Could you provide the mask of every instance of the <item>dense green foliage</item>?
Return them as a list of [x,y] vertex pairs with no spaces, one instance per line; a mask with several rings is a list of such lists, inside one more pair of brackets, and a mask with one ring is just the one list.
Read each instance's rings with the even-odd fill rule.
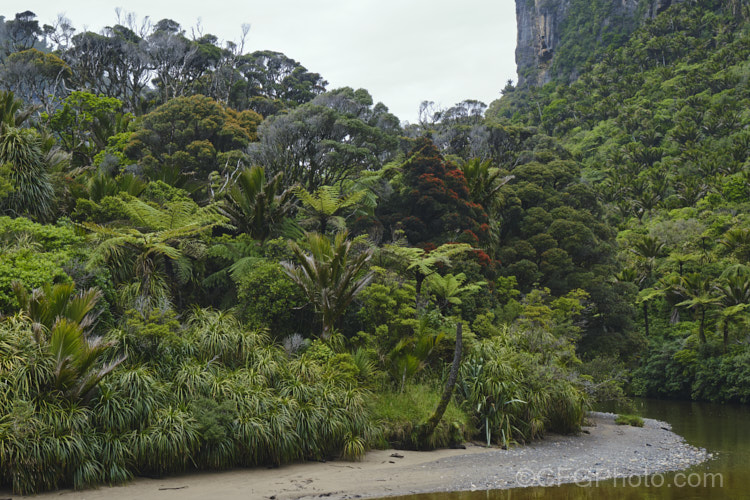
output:
[[0,219],[0,241],[3,247],[0,265],[0,308],[6,312],[14,310],[19,306],[12,291],[12,282],[19,281],[31,288],[37,288],[46,283],[59,282],[72,280],[66,269],[73,274],[74,268],[85,256],[85,252],[81,245],[83,238],[77,235],[71,226],[63,221],[58,226],[42,225],[21,217],[13,219],[3,215]]
[[572,0],[568,8],[566,17],[560,28],[560,41],[556,49],[551,72],[553,77],[568,80],[575,80],[583,67],[586,72],[586,64],[601,59],[608,49],[620,47],[625,42],[637,26],[639,20],[643,18],[649,1],[641,0],[634,14],[628,13],[623,9],[625,2],[620,5],[609,0]]
[[[582,166],[581,177],[595,188],[603,208],[601,218],[618,231],[618,272],[609,278],[639,294],[634,302],[639,310],[636,326],[648,341],[630,387],[638,395],[689,398],[716,401],[749,401],[746,363],[749,296],[746,292],[747,281],[748,183],[748,109],[747,64],[750,47],[747,26],[750,15],[745,2],[704,1],[676,5],[642,26],[621,48],[612,49],[602,61],[583,73],[578,81],[565,86],[553,84],[537,89],[513,89],[487,111],[489,119],[527,124],[556,137]],[[602,345],[586,347],[599,351]]]
[[[121,483],[136,474],[158,476],[191,468],[214,469],[235,465],[278,464],[302,458],[324,458],[340,450],[356,459],[378,435],[367,417],[364,393],[332,364],[324,365],[306,354],[289,363],[282,349],[271,345],[263,333],[244,330],[230,314],[208,310],[196,310],[183,329],[176,320],[155,312],[145,319],[138,314],[105,337],[111,345],[98,343],[97,357],[128,356],[86,400],[66,388],[83,376],[79,354],[66,354],[62,360],[56,344],[56,334],[68,324],[58,320],[48,340],[36,340],[27,321],[20,318],[9,319],[0,328],[2,407],[3,419],[0,423],[1,479],[19,493],[70,486],[80,488],[99,483]],[[75,368],[70,383],[61,381],[57,365],[65,361]]]
[[[464,438],[507,446],[539,439],[546,431],[577,433],[590,402],[630,394],[746,402],[750,400],[750,287],[749,40],[748,13],[734,3],[706,1],[677,4],[625,37],[635,26],[605,31],[606,2],[595,2],[593,30],[578,38],[569,26],[558,62],[572,67],[604,53],[572,83],[554,83],[541,88],[505,88],[503,98],[489,106],[469,100],[443,111],[424,103],[419,124],[404,126],[364,89],[325,90],[325,80],[280,53],[266,51],[243,54],[240,46],[221,47],[211,34],[192,41],[168,18],[139,33],[124,25],[74,35],[65,22],[42,30],[30,11],[0,23],[0,82],[11,91],[0,96],[0,485],[18,493],[123,482],[132,477],[336,457],[359,459],[368,447],[391,445],[421,449],[459,444]],[[460,323],[464,354],[446,413],[426,436],[425,423],[442,405]],[[38,71],[19,78],[20,59],[31,60]],[[61,69],[62,85],[49,81],[49,66]]]

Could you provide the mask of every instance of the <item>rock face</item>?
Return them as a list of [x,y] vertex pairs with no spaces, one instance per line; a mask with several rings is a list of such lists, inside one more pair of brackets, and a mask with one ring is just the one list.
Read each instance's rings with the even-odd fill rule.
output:
[[560,0],[553,2],[542,0],[516,0],[516,13],[518,34],[516,52],[516,58],[519,86],[527,83],[533,85],[542,85],[550,80],[549,69],[561,28],[560,24],[565,20],[571,0]]
[[561,75],[553,74],[553,63],[558,49],[565,35],[564,30],[568,14],[574,9],[586,9],[597,3],[608,9],[608,14],[597,28],[605,32],[609,26],[622,27],[628,20],[630,26],[635,27],[640,18],[653,17],[672,5],[685,0],[516,0],[516,10],[518,33],[516,60],[518,71],[518,84],[538,86],[547,83],[557,76],[575,79],[576,73]]

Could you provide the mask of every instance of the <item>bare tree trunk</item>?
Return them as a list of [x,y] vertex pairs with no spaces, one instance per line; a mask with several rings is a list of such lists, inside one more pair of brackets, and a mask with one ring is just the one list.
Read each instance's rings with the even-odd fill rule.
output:
[[723,327],[723,348],[725,353],[727,352],[729,335],[729,321],[725,319]]

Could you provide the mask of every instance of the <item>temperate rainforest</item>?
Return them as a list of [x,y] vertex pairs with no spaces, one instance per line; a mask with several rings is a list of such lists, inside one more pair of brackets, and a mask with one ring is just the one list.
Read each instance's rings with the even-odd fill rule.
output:
[[402,122],[364,89],[330,88],[324,76],[275,50],[247,52],[210,34],[196,36],[169,18],[145,24],[128,15],[97,33],[76,28],[75,19],[41,20],[30,10],[0,18],[0,489],[20,494],[126,483],[137,476],[162,477],[185,472],[279,465],[306,460],[360,460],[369,449],[432,450],[471,441],[501,447],[521,447],[550,433],[577,434],[594,404],[640,397],[735,403],[750,403],[750,2],[746,0],[518,0],[518,81],[498,82],[498,99],[488,104],[471,99],[440,109],[425,101],[416,123]]

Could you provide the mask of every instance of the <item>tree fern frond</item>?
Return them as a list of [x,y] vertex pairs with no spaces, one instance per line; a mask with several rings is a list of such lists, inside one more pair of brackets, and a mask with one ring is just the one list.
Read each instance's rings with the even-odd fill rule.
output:
[[247,275],[258,262],[263,260],[262,258],[254,257],[244,257],[233,263],[228,269],[229,275],[234,283],[239,283],[243,277]]
[[122,208],[130,220],[134,222],[139,227],[150,230],[159,230],[168,228],[164,220],[165,214],[156,207],[140,199],[127,196],[124,202]]
[[174,270],[174,274],[177,280],[178,284],[184,285],[190,282],[193,277],[193,266],[191,260],[184,256],[180,255],[172,261],[172,265]]

